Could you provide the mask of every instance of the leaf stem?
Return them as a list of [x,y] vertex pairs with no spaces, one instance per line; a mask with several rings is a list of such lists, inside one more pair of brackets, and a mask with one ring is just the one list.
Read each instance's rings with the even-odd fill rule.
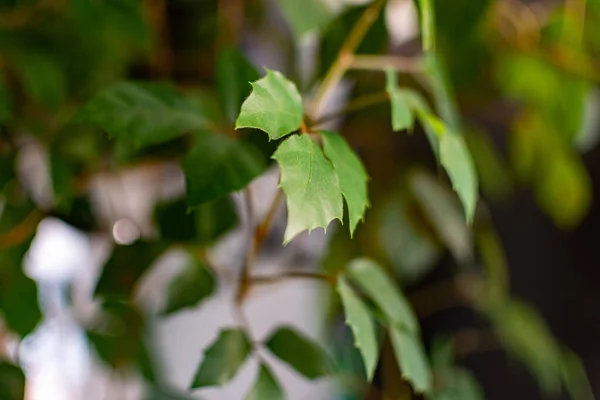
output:
[[369,29],[377,19],[385,0],[376,0],[366,9],[355,25],[343,44],[335,60],[318,89],[313,99],[309,109],[309,114],[313,117],[317,117],[328,100],[332,92],[353,62],[355,49],[359,46]]
[[394,69],[400,72],[411,73],[417,73],[422,72],[423,68],[421,59],[417,58],[397,56],[393,55],[356,55],[353,59],[349,69],[362,70],[371,70],[384,71],[390,68]]

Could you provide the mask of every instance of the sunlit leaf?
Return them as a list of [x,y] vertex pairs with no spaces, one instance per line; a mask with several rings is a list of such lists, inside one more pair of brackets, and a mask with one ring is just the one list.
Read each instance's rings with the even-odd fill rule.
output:
[[105,130],[111,137],[125,141],[139,147],[162,143],[182,135],[182,134],[211,126],[210,118],[201,114],[194,106],[171,86],[154,83],[144,83],[120,82],[104,89],[86,104],[75,117],[75,122],[89,123]]
[[186,308],[191,308],[196,306],[213,294],[216,285],[215,278],[207,265],[194,258],[186,267],[183,271],[173,278],[168,287],[168,295],[166,305],[163,314],[168,315]]
[[379,347],[376,333],[375,324],[368,308],[348,284],[343,276],[338,277],[337,289],[340,296],[346,317],[346,322],[350,327],[353,333],[355,346],[360,350],[365,368],[367,379],[371,380],[374,374],[379,356]]
[[217,339],[205,350],[203,359],[196,373],[191,386],[192,389],[210,386],[222,386],[233,378],[249,356],[252,346],[246,334],[240,330],[227,329],[221,331]]
[[303,36],[308,33],[314,32],[324,27],[333,15],[332,11],[327,7],[327,3],[323,0],[306,0],[302,1],[292,0],[277,0],[277,3],[281,8],[288,22],[295,37],[299,39]]
[[420,339],[416,336],[414,332],[408,332],[397,326],[392,326],[389,331],[396,358],[403,378],[411,384],[416,392],[421,393],[429,393],[432,389],[433,379],[424,348]]
[[271,139],[278,139],[287,135],[300,128],[303,116],[303,108],[302,99],[295,85],[284,77],[280,72],[268,70],[266,76],[252,84],[252,92],[242,105],[240,113],[236,123],[236,129],[248,127],[260,129],[267,133]]
[[276,356],[302,375],[309,379],[315,379],[328,374],[332,372],[332,368],[331,361],[327,355],[323,348],[310,339],[291,328],[285,327],[281,327],[275,331],[265,343],[265,346]]
[[266,169],[266,165],[263,158],[255,147],[240,139],[236,140],[223,135],[204,132],[197,135],[194,148],[187,154],[182,163],[186,179],[188,205],[193,206],[222,197],[234,191],[241,190]]
[[128,298],[131,294],[140,277],[151,267],[159,256],[167,249],[164,243],[140,241],[130,245],[121,245],[115,246],[110,257],[105,264],[95,290],[95,295],[105,297]]
[[221,52],[218,58],[216,68],[216,75],[217,85],[220,101],[225,111],[226,116],[229,121],[234,123],[240,111],[241,105],[251,92],[251,83],[260,78],[259,74],[252,64],[245,58],[241,51],[234,47],[226,47]]
[[323,139],[323,149],[326,156],[332,163],[336,172],[341,190],[346,202],[348,209],[350,225],[349,226],[351,237],[360,220],[364,219],[364,215],[369,204],[367,188],[368,175],[360,159],[344,139],[337,133],[325,131],[321,131],[321,135]]
[[266,365],[261,364],[259,370],[258,376],[255,383],[248,394],[246,395],[245,400],[284,400],[285,396],[284,392],[280,385],[269,369]]
[[418,323],[415,315],[408,302],[395,284],[392,277],[387,274],[379,265],[368,259],[356,259],[349,264],[348,269],[348,274],[352,279],[375,303],[392,323],[409,331],[415,333],[419,331]]
[[280,185],[286,195],[288,219],[283,243],[287,243],[299,233],[305,230],[311,230],[320,227],[325,229],[333,219],[343,220],[343,200],[337,175],[333,166],[330,161],[326,159],[320,147],[306,135],[294,135],[283,142],[273,156],[281,168],[281,174]]

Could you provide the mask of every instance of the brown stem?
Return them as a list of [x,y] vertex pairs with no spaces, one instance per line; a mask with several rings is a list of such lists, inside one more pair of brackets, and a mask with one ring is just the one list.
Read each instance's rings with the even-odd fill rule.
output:
[[411,73],[417,73],[422,72],[423,69],[422,60],[417,58],[397,56],[393,55],[356,55],[353,59],[348,69],[363,70],[376,70],[378,71],[390,68],[394,69],[400,72]]
[[328,100],[332,92],[354,60],[354,52],[361,42],[372,25],[377,19],[385,0],[376,0],[366,9],[355,25],[343,44],[335,60],[318,89],[310,105],[309,112],[310,116],[316,118]]
[[255,276],[251,278],[251,284],[271,284],[280,282],[285,280],[292,279],[305,279],[322,281],[330,285],[335,285],[336,280],[335,276],[317,273],[300,271],[287,271],[280,274],[275,275],[261,276]]

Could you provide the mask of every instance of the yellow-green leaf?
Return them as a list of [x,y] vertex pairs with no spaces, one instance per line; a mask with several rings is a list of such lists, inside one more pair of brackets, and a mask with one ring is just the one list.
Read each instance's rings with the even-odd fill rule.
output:
[[417,393],[428,393],[432,390],[433,379],[430,366],[427,359],[426,354],[420,339],[415,333],[408,332],[401,328],[396,326],[392,326],[389,331],[396,358],[403,378],[411,384]]

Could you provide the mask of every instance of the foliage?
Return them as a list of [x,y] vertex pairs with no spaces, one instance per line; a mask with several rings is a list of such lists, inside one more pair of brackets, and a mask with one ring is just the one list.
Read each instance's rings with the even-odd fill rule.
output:
[[[510,296],[502,246],[494,230],[485,204],[509,196],[518,186],[530,185],[539,206],[561,229],[576,226],[585,217],[592,199],[591,182],[579,152],[583,142],[591,149],[598,131],[589,110],[599,75],[593,57],[600,49],[600,8],[592,3],[586,14],[548,4],[544,17],[525,21],[516,17],[532,12],[523,2],[425,0],[416,0],[423,49],[405,56],[385,51],[390,42],[384,16],[393,1],[377,0],[335,11],[321,0],[253,2],[240,15],[217,2],[172,2],[203,15],[191,24],[198,28],[181,34],[159,1],[2,0],[0,8],[0,327],[22,338],[34,331],[41,317],[35,284],[22,268],[38,223],[46,216],[57,216],[89,233],[110,233],[91,203],[93,180],[107,170],[115,172],[154,163],[164,166],[176,161],[185,179],[185,195],[155,204],[152,222],[156,231],[130,244],[114,244],[93,292],[100,306],[85,331],[99,358],[114,370],[139,369],[150,388],[149,398],[181,398],[159,385],[161,379],[146,338],[148,314],[135,301],[136,288],[166,251],[176,248],[188,253],[190,262],[169,282],[162,317],[203,305],[215,292],[220,279],[207,251],[239,224],[250,224],[249,252],[243,262],[235,304],[240,313],[249,289],[260,281],[251,270],[283,197],[288,215],[282,244],[319,228],[332,238],[322,270],[315,274],[284,271],[283,278],[306,277],[323,280],[333,288],[335,314],[343,314],[364,368],[357,373],[367,386],[381,386],[378,375],[393,376],[408,398],[479,400],[484,396],[471,372],[454,363],[453,340],[424,343],[417,313],[405,291],[406,285],[419,285],[447,250],[457,265],[456,278],[470,281],[465,302],[483,316],[505,350],[528,369],[549,396],[565,390],[576,400],[593,399],[580,359],[556,341],[535,308]],[[287,395],[262,354],[267,352],[309,381],[342,374],[335,352],[295,329],[281,325],[260,342],[242,325],[223,329],[203,353],[189,390],[228,384],[253,355],[260,360],[256,378],[245,399],[284,399]],[[245,56],[241,29],[257,23],[275,30],[266,36],[282,38],[275,49],[287,57],[312,38],[319,47],[310,72],[298,72],[299,59],[280,69],[258,68]],[[18,168],[25,141],[37,142],[48,157],[49,196],[40,196]],[[270,168],[279,169],[279,191],[264,221],[254,221],[250,184]],[[513,111],[502,127],[509,133],[507,159],[475,117],[498,98]],[[23,398],[24,374],[9,358],[0,362],[0,398]],[[345,77],[355,83],[345,106],[333,112],[327,107]],[[398,143],[410,145],[412,139],[429,143],[427,152],[397,151]],[[283,16],[284,24],[263,24],[270,6]],[[190,41],[198,44],[203,66],[189,61]],[[232,200],[234,192],[244,205],[247,218],[241,218]],[[379,361],[383,352],[395,358],[395,365]],[[345,117],[334,132],[327,123]],[[214,57],[214,67],[203,62]]]

